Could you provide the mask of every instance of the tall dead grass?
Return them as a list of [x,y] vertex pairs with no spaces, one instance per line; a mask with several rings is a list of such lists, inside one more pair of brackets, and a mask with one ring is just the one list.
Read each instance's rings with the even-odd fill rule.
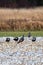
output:
[[37,21],[31,21],[23,20],[19,19],[21,20],[18,20],[14,19],[16,20],[12,19],[5,22],[4,20],[4,22],[0,22],[0,30],[3,31],[7,31],[11,30],[14,31],[18,30],[22,31],[23,29],[23,31],[34,30],[43,30],[43,22]]
[[10,30],[14,31],[18,30],[17,31],[19,30],[21,31],[24,30],[22,31],[35,30],[43,30],[43,8],[38,8],[34,9],[0,9],[0,31],[12,31]]

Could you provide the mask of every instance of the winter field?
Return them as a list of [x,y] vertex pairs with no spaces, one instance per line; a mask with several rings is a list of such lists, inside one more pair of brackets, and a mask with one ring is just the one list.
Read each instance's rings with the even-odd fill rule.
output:
[[[0,65],[43,65],[43,7],[39,7],[41,8],[26,9],[6,9],[0,8]],[[20,40],[20,35],[21,37],[24,33],[25,38],[24,36],[24,41],[22,43],[16,44],[18,43],[14,41],[13,38],[15,37],[19,37]],[[32,38],[30,38],[32,37],[28,38],[28,33],[31,32],[32,36],[35,36],[36,37],[36,41],[34,42],[32,42]],[[10,37],[10,42],[6,42],[6,37]]]

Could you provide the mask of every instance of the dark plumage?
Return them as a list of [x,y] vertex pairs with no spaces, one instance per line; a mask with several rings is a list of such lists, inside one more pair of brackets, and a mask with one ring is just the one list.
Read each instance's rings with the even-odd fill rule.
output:
[[6,42],[9,42],[10,40],[10,38],[6,38]]
[[32,42],[35,42],[36,41],[36,37],[33,37],[32,40]]
[[19,43],[24,41],[24,35],[23,35],[18,42]]
[[18,37],[16,37],[12,40],[17,41],[18,41]]
[[29,31],[28,36],[29,37],[31,37],[31,33]]

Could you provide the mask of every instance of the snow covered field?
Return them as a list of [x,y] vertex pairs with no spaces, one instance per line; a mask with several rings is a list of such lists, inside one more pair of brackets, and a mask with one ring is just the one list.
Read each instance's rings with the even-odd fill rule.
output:
[[32,43],[31,38],[29,38],[25,37],[25,40],[21,43],[17,44],[17,42],[13,41],[13,37],[10,37],[10,42],[7,43],[6,41],[5,43],[6,37],[1,37],[0,40],[0,65],[43,65],[43,37],[37,37],[35,42],[33,42]]

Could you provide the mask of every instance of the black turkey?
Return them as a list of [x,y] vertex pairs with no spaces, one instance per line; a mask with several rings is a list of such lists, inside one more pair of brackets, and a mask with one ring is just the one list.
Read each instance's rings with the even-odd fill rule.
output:
[[32,40],[32,42],[35,42],[36,41],[36,37],[33,37]]
[[10,40],[10,38],[6,38],[6,42],[9,42]]
[[12,40],[17,41],[18,41],[18,37],[16,37]]
[[18,42],[19,43],[24,41],[24,35],[23,35]]
[[31,37],[31,33],[29,31],[28,36],[29,37]]

